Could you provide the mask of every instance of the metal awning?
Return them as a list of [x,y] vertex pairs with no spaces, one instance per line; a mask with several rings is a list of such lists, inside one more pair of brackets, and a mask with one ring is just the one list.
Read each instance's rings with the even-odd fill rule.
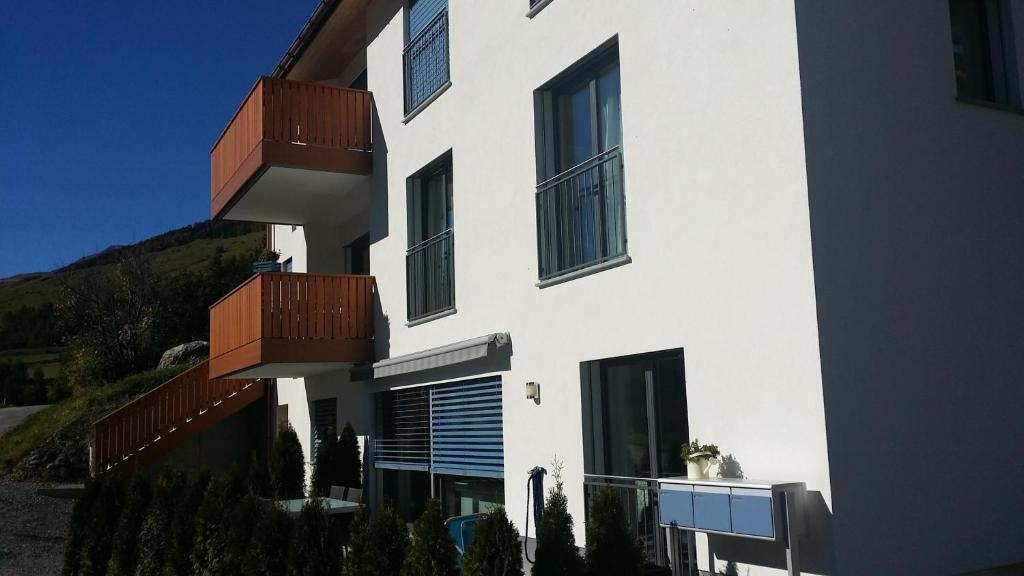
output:
[[378,378],[392,376],[443,367],[485,357],[491,353],[504,347],[510,343],[510,337],[508,333],[495,333],[418,352],[386,359],[373,364],[373,377]]

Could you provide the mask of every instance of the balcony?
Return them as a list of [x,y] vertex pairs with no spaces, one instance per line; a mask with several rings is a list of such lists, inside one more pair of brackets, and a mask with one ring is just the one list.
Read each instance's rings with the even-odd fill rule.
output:
[[304,225],[314,223],[339,224],[366,210],[369,204],[369,175],[372,170],[371,147],[371,123],[372,95],[366,91],[263,77],[255,85],[211,150],[211,218],[283,224]]
[[373,355],[373,299],[374,277],[365,276],[286,273],[261,273],[252,277],[213,305],[210,310],[210,378],[275,378],[304,377],[348,367],[355,363],[372,361]]

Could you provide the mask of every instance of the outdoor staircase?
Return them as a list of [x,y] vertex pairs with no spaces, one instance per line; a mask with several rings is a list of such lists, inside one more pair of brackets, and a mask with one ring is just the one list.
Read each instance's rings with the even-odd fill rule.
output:
[[94,477],[105,475],[126,475],[141,470],[262,397],[265,392],[264,382],[260,380],[235,380],[209,379],[209,361],[204,361],[108,414],[94,423],[91,444],[91,470]]

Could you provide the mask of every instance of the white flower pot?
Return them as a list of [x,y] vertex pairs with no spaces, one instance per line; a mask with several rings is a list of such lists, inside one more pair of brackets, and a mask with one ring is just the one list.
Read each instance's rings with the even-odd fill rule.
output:
[[709,458],[699,458],[695,460],[687,460],[687,477],[693,479],[705,479],[709,478],[709,471],[711,464]]

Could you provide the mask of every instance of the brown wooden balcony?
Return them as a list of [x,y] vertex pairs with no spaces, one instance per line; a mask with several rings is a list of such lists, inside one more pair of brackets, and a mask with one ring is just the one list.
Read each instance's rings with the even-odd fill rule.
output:
[[302,225],[314,222],[343,223],[369,205],[368,176],[371,172],[372,95],[367,91],[263,77],[255,85],[211,150],[211,218]]
[[286,273],[261,273],[254,276],[213,305],[210,310],[210,377],[215,378],[270,378],[303,377],[346,367],[355,363],[371,361],[373,356],[373,302],[374,278],[369,276]]

